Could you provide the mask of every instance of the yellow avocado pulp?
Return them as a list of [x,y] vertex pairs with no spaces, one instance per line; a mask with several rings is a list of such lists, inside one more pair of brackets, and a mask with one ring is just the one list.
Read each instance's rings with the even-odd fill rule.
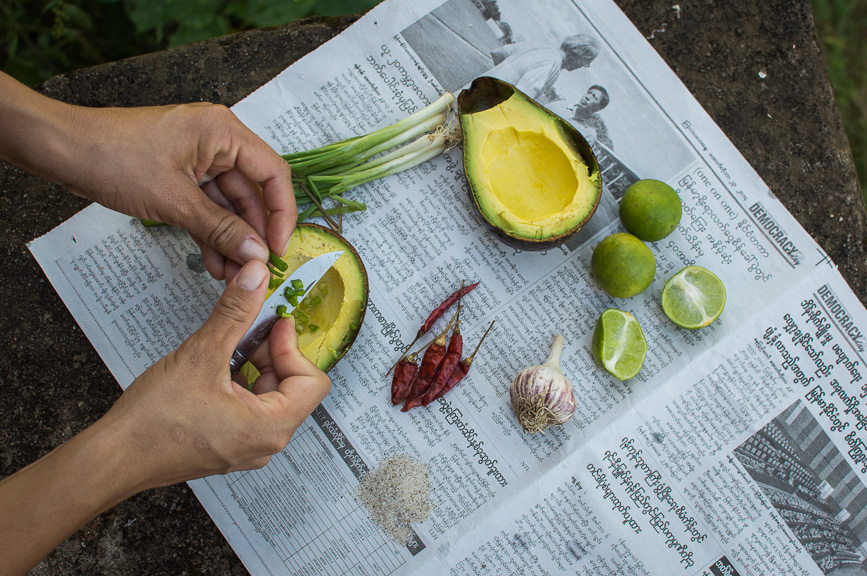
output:
[[465,173],[476,205],[484,220],[503,241],[522,249],[545,249],[562,243],[578,230],[594,213],[601,194],[601,183],[598,165],[588,144],[573,127],[507,83],[491,78],[483,77],[475,80],[471,86],[460,95],[458,101],[463,138]]
[[[324,371],[328,370],[342,357],[353,341],[361,326],[367,302],[368,290],[366,271],[357,253],[345,239],[328,229],[317,225],[304,223],[297,226],[283,260],[289,265],[284,278],[290,277],[292,272],[309,260],[319,255],[336,250],[346,251],[308,293],[293,313],[295,320],[299,346],[303,355]],[[244,371],[251,383],[258,374],[248,363]],[[287,284],[283,283],[275,289],[282,291]]]
[[[487,167],[487,176],[492,193],[511,214],[519,214],[525,222],[534,222],[562,212],[573,200],[578,183],[572,164],[563,152],[550,139],[533,132],[519,132],[510,127],[492,131],[488,136],[482,148],[482,156]],[[541,171],[534,168],[545,164],[546,169]]]

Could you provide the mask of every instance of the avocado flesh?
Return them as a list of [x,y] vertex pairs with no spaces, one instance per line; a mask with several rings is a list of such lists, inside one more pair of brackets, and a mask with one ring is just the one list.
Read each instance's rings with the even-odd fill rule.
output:
[[[368,282],[365,268],[356,251],[345,239],[328,229],[314,224],[298,224],[283,259],[289,265],[283,277],[287,278],[304,263],[319,255],[337,250],[345,252],[308,293],[292,314],[295,319],[299,347],[303,355],[323,371],[329,371],[350,347],[361,327],[368,299]],[[259,374],[249,362],[242,369],[251,385]],[[274,290],[284,290],[285,281]]]
[[[481,78],[462,96],[465,109],[460,115],[463,132],[465,172],[477,207],[488,224],[516,241],[517,247],[528,249],[544,249],[561,239],[565,240],[580,228],[594,212],[600,197],[601,183],[597,164],[586,142],[572,127],[513,87],[494,79]],[[493,105],[472,103],[473,90],[479,82],[496,82],[506,86],[498,88],[498,101]]]

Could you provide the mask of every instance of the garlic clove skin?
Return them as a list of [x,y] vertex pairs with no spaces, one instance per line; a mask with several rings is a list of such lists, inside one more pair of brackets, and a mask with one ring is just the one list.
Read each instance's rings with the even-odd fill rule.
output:
[[531,433],[544,432],[548,427],[565,423],[572,417],[577,407],[571,384],[559,367],[560,359],[565,341],[562,335],[556,335],[548,358],[543,364],[524,369],[516,377],[510,387],[510,400],[519,422],[525,431]]

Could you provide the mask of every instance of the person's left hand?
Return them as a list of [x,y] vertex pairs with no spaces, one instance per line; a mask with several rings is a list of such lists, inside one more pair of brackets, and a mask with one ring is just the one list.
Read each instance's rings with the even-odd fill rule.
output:
[[252,260],[268,261],[268,248],[282,256],[294,227],[297,214],[288,164],[262,140],[239,121],[230,110],[222,106],[201,103],[176,106],[97,109],[70,107],[68,111],[76,138],[58,178],[70,191],[132,216],[159,221],[187,230],[201,248],[207,269],[216,279],[229,279],[235,275],[243,263]]
[[230,279],[239,271],[240,265],[251,260],[268,261],[268,248],[282,257],[294,228],[297,216],[289,165],[224,106],[203,103],[172,106],[132,108],[85,108],[46,98],[0,71],[0,160],[12,163],[69,189],[74,193],[131,216],[164,222],[187,230],[201,248],[207,269],[216,279]]

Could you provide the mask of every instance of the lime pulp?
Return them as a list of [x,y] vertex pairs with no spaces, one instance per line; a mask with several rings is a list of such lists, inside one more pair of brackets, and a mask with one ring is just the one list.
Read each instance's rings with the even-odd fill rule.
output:
[[680,327],[688,329],[699,329],[707,326],[717,319],[723,311],[726,299],[726,293],[724,285],[716,275],[704,268],[697,266],[687,266],[666,282],[661,295],[661,303],[663,310],[670,320]]
[[630,313],[610,308],[602,312],[594,330],[592,341],[592,351],[597,360],[605,370],[621,380],[626,380],[635,376],[642,367],[647,351],[647,343],[640,325],[635,317]]

